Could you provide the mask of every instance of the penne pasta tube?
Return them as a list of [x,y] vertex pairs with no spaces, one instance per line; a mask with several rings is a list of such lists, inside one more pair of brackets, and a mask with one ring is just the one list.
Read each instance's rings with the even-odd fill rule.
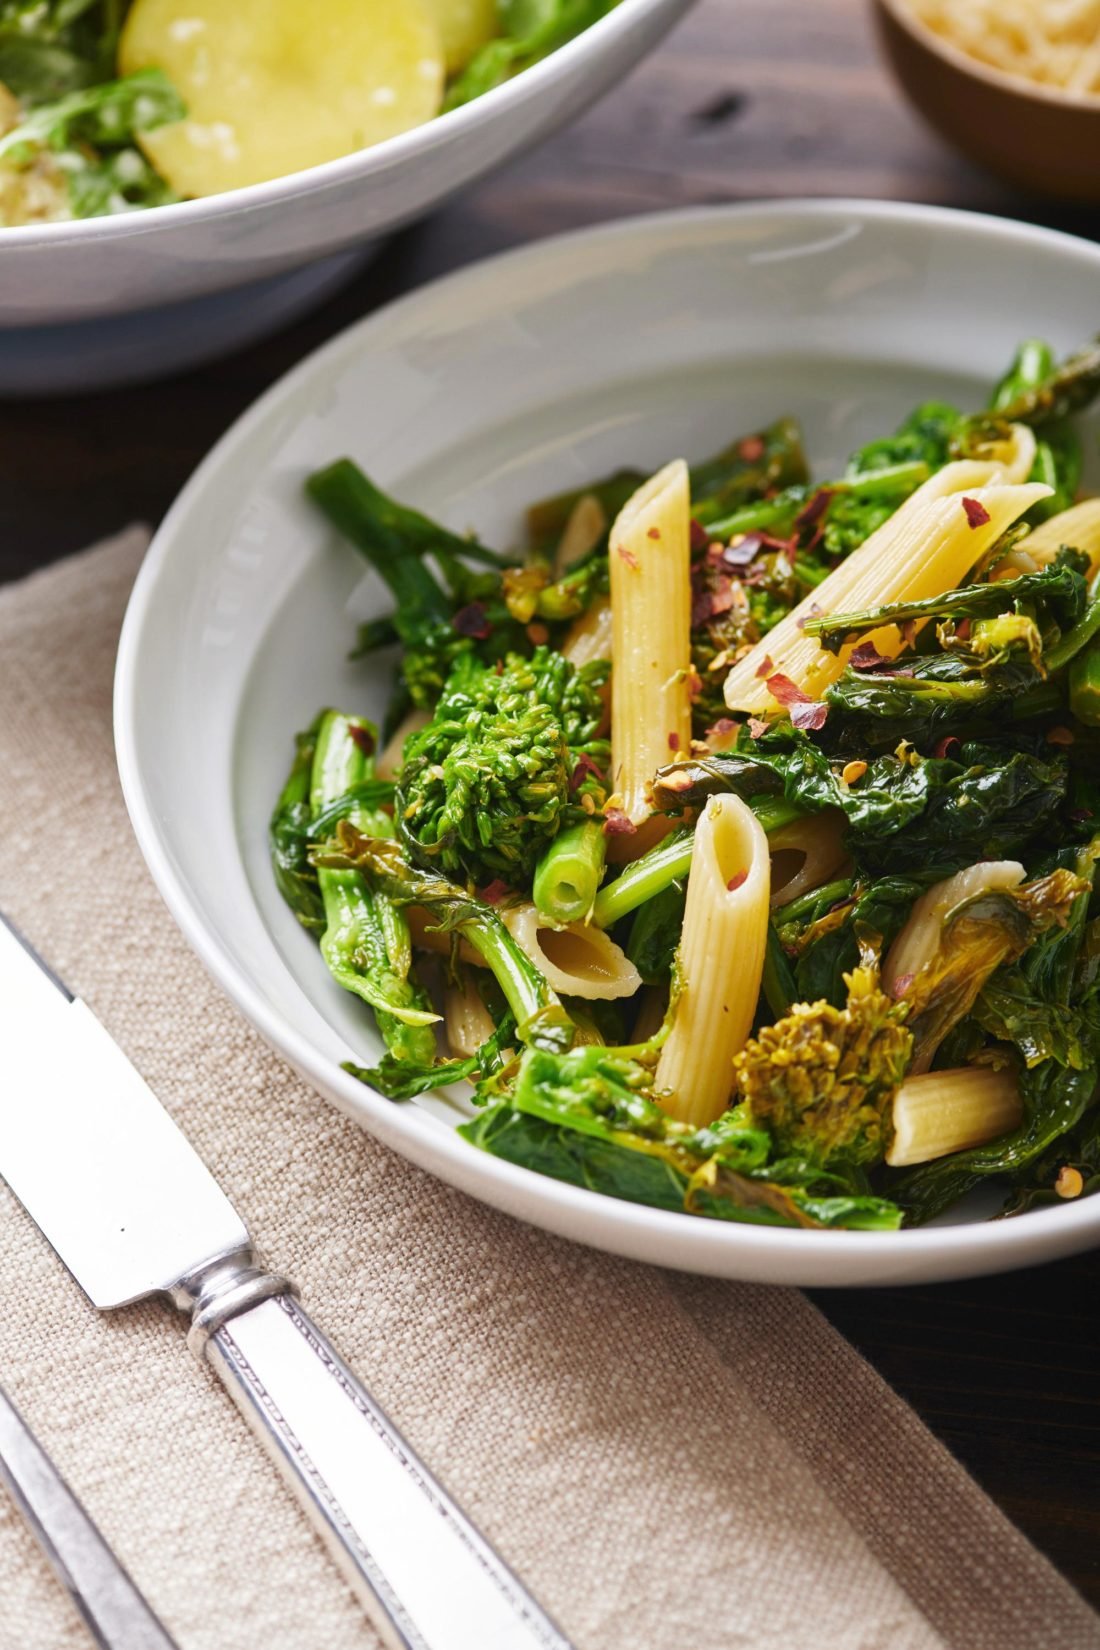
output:
[[524,902],[501,908],[501,917],[515,940],[557,993],[592,1000],[610,1000],[632,996],[643,984],[638,971],[618,945],[602,930],[581,921],[558,927],[545,921],[532,903]]
[[829,881],[848,856],[844,841],[845,816],[838,810],[827,810],[792,822],[769,836],[771,863],[771,908],[776,909]]
[[1036,527],[1018,547],[1021,554],[1029,556],[1036,567],[1047,565],[1064,545],[1073,547],[1088,555],[1092,574],[1100,568],[1100,498],[1092,498],[1078,503],[1050,518]]
[[728,794],[710,798],[696,828],[679,957],[681,990],[672,1025],[655,1073],[655,1096],[672,1116],[699,1127],[714,1120],[727,1106],[733,1082],[733,1060],[749,1036],[757,1004],[766,949],[769,915],[770,867],[768,840],[753,812],[738,797]]
[[375,770],[378,779],[394,780],[402,765],[404,744],[411,735],[425,727],[430,719],[429,713],[425,710],[414,708],[405,715],[377,758]]
[[608,521],[604,508],[596,494],[586,493],[579,498],[571,511],[555,554],[554,571],[556,576],[560,576],[597,545],[607,529]]
[[[731,669],[725,685],[726,702],[733,711],[774,716],[779,706],[766,684],[769,675],[783,674],[811,698],[818,698],[842,672],[855,643],[834,655],[801,631],[800,622],[817,612],[836,613],[935,596],[955,587],[1013,523],[1051,489],[1039,484],[956,485],[960,477],[990,470],[990,466],[964,460],[945,467],[921,486],[895,513]],[[872,643],[880,654],[893,658],[904,644],[897,626],[885,626],[859,640]],[[951,472],[952,487],[946,491],[943,478]]]
[[474,1056],[496,1029],[493,1021],[472,978],[467,972],[463,972],[460,984],[447,984],[444,993],[444,1032],[449,1049],[458,1059]]
[[574,620],[563,642],[561,650],[570,663],[579,669],[597,659],[612,659],[612,638],[613,624],[610,598],[598,597],[585,612]]
[[1015,1075],[1011,1070],[986,1067],[966,1067],[927,1073],[905,1079],[893,1101],[892,1134],[884,1160],[894,1168],[914,1165],[990,1142],[1019,1126],[1023,1120],[1023,1108]]
[[612,787],[622,797],[622,811],[636,827],[653,811],[649,788],[656,769],[669,760],[670,752],[689,750],[691,734],[690,675],[690,502],[688,468],[678,459],[645,483],[624,506],[611,529],[609,555],[612,621]]
[[983,892],[1017,887],[1024,881],[1025,869],[1018,861],[981,862],[931,886],[915,903],[908,918],[887,952],[882,972],[883,989],[890,996],[898,995],[899,982],[910,981],[935,957],[940,947],[944,920],[960,904]]

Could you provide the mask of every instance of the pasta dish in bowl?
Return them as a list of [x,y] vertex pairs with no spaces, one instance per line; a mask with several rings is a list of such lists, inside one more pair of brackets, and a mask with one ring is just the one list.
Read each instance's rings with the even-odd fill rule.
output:
[[532,507],[527,556],[508,558],[387,497],[348,459],[313,474],[307,493],[389,586],[396,609],[364,627],[361,649],[402,648],[384,749],[366,717],[325,709],[302,734],[270,827],[274,877],[339,985],[369,1005],[388,1052],[378,1065],[347,1069],[396,1102],[460,1079],[472,1082],[480,1114],[459,1131],[486,1152],[611,1195],[724,1220],[862,1229],[926,1221],[990,1176],[1006,1181],[1011,1211],[1100,1186],[1100,1005],[1093,875],[1100,852],[1100,499],[1076,500],[1082,454],[1070,415],[1100,393],[1100,343],[1058,366],[1042,341],[1027,342],[982,412],[930,401],[852,456],[842,477],[811,482],[793,419],[743,434],[694,469],[677,459],[646,480],[627,470]]
[[[1095,443],[1097,249],[1030,228],[905,207],[810,203],[658,217],[546,243],[450,278],[361,323],[270,392],[197,474],[157,537],[133,596],[118,658],[117,741],[126,800],[152,870],[189,939],[255,1025],[328,1099],[425,1167],[520,1217],[637,1258],[773,1282],[879,1282],[996,1269],[1096,1241],[1095,1122],[1093,675],[1100,638]],[[1038,289],[1047,294],[1051,345],[1030,339]]]

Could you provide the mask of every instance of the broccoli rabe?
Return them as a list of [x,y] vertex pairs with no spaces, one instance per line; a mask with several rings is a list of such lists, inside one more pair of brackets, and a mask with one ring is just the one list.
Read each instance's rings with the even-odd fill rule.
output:
[[607,666],[600,660],[577,670],[561,654],[539,646],[529,660],[511,653],[494,668],[468,657],[459,660],[444,689],[431,722],[408,741],[397,789],[397,826],[400,839],[414,862],[483,885],[500,878],[513,888],[532,876],[540,856],[563,827],[586,817],[570,796],[573,777],[582,756],[602,770],[608,763],[609,746],[596,735],[605,711],[600,691],[607,678]]
[[868,960],[844,977],[848,992],[847,1006],[841,1010],[825,1001],[795,1004],[787,1016],[762,1029],[735,1060],[738,1088],[754,1124],[769,1131],[777,1155],[803,1157],[826,1168],[869,1164],[882,1159],[889,1105],[904,1076],[912,1051],[912,1036],[904,1024],[907,1008],[882,992],[877,966]]
[[850,1175],[834,1173],[795,1155],[771,1162],[769,1135],[740,1109],[730,1110],[702,1131],[670,1118],[654,1100],[651,1069],[633,1050],[586,1046],[559,1055],[527,1051],[506,1098],[498,1099],[493,1081],[483,1087],[490,1107],[460,1130],[474,1144],[509,1161],[610,1196],[729,1221],[810,1227],[893,1228],[901,1222],[897,1207],[855,1185]]

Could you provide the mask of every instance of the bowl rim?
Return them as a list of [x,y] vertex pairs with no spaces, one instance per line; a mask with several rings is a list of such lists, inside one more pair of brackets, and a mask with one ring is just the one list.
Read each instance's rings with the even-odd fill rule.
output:
[[[632,1203],[564,1183],[478,1151],[454,1132],[414,1109],[396,1106],[319,1054],[311,1041],[270,1008],[251,978],[225,951],[219,933],[199,915],[173,862],[169,841],[142,781],[138,729],[140,696],[139,656],[160,573],[211,477],[238,456],[302,384],[324,375],[342,358],[369,349],[373,333],[444,296],[503,279],[566,249],[582,254],[589,246],[709,228],[718,233],[756,219],[893,223],[1010,247],[1039,242],[1094,267],[1100,276],[1100,244],[1024,221],[953,208],[852,198],[807,198],[650,212],[545,238],[454,270],[380,307],[335,335],[270,386],[225,432],[195,470],[157,529],[131,591],[119,640],[114,687],[114,734],[120,782],[132,827],[153,880],[183,935],[213,978],[265,1039],[311,1086],[384,1142],[450,1183],[529,1222],[601,1248],[692,1272],[780,1281],[813,1287],[875,1285],[984,1274],[1038,1263],[1100,1243],[1100,1196],[1030,1212],[1020,1219],[890,1231],[808,1230],[701,1219]],[[862,1277],[845,1276],[843,1262],[868,1261]]]
[[586,52],[605,50],[643,21],[667,8],[686,10],[695,0],[621,0],[612,10],[530,68],[458,108],[447,111],[376,144],[275,179],[160,206],[83,219],[70,219],[0,228],[0,249],[21,249],[88,240],[110,241],[218,220],[239,211],[249,213],[284,206],[313,191],[372,176],[419,157],[451,139],[537,98],[544,89],[567,80]]
[[1100,93],[1087,93],[1057,89],[984,63],[934,31],[912,9],[907,0],[873,0],[878,9],[887,14],[915,43],[965,75],[983,82],[992,88],[1020,98],[1075,113],[1100,115]]

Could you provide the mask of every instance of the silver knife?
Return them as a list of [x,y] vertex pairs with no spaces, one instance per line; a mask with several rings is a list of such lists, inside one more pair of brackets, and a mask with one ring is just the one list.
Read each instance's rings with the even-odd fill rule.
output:
[[106,1310],[164,1292],[192,1319],[187,1340],[195,1353],[212,1364],[304,1507],[391,1650],[570,1650],[568,1642],[436,1480],[298,1303],[292,1284],[257,1265],[244,1225],[208,1171],[133,1066],[83,1002],[73,997],[11,925],[0,918],[0,1012],[4,1089],[0,1104],[0,1172],[96,1307]]

